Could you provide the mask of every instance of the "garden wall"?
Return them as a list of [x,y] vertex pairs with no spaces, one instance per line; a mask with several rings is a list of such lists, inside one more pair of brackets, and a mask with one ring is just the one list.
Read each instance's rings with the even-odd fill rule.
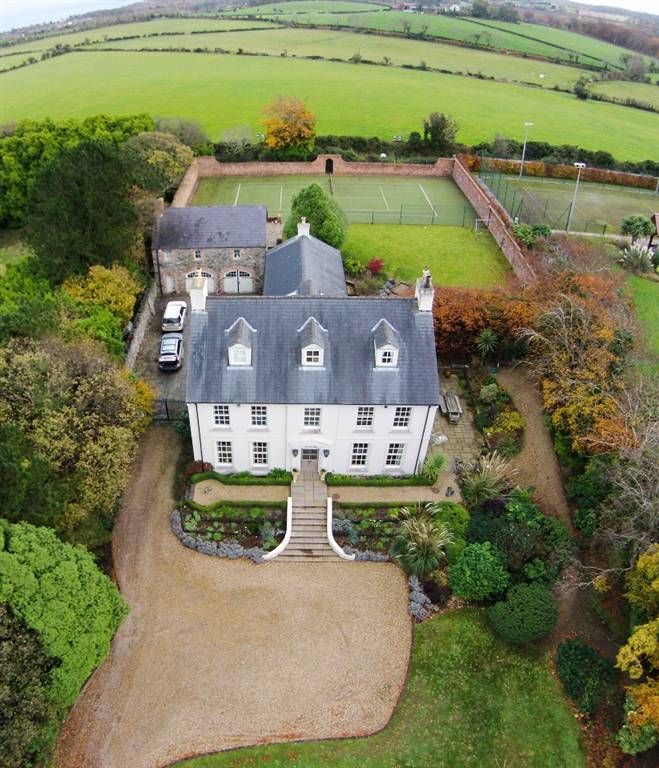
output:
[[485,190],[471,174],[459,158],[455,158],[453,169],[453,179],[476,211],[478,216],[485,222],[490,232],[503,252],[511,266],[517,278],[524,284],[534,283],[536,277],[532,268],[512,234],[510,217],[493,195]]
[[127,351],[125,363],[128,368],[132,370],[135,364],[137,356],[149,323],[155,311],[155,302],[157,291],[157,280],[152,280],[148,290],[143,296],[138,309],[134,322],[134,328],[132,337]]

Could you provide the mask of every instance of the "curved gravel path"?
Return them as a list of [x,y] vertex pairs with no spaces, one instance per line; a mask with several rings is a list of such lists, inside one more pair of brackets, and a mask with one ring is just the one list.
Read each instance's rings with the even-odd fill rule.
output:
[[115,637],[109,659],[88,682],[63,729],[58,746],[57,768],[161,768],[189,756],[260,743],[368,735],[386,726],[405,682],[411,645],[411,624],[407,609],[407,583],[402,573],[391,564],[357,563],[273,563],[260,565],[209,558],[182,547],[169,530],[168,516],[173,506],[172,488],[177,452],[174,434],[152,426],[143,439],[113,541],[117,578],[132,611]]

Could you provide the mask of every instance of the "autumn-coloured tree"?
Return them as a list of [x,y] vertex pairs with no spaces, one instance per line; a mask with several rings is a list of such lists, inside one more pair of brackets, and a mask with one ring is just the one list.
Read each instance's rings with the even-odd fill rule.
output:
[[262,123],[265,129],[265,143],[267,147],[276,150],[295,150],[306,154],[312,149],[316,133],[315,128],[315,117],[302,101],[296,98],[280,96],[263,110],[264,116]]

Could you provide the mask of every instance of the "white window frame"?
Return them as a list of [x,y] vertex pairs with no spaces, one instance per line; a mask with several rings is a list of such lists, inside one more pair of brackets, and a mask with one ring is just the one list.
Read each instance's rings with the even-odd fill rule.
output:
[[240,259],[241,255],[241,249],[239,248],[234,248],[233,251],[233,258],[236,259]]
[[388,347],[377,350],[376,367],[391,368],[397,367],[398,357],[398,350],[392,347]]
[[385,459],[385,468],[389,469],[400,468],[402,465],[402,461],[404,453],[405,445],[404,443],[389,443]]
[[[231,441],[216,441],[216,461],[218,466],[233,466],[233,450]],[[223,459],[229,459],[227,460],[221,460]]]
[[230,427],[230,416],[229,405],[215,404],[213,406],[213,422],[215,426],[226,427]]
[[252,428],[266,429],[268,425],[268,421],[267,406],[263,405],[252,405],[250,408],[250,423]]
[[324,356],[322,348],[312,345],[302,348],[302,365],[305,367],[322,367],[324,363]]
[[305,407],[303,417],[303,425],[306,430],[313,430],[320,431],[321,407]]
[[364,469],[366,468],[368,458],[369,444],[362,442],[356,442],[352,444],[351,455],[351,468]]
[[200,249],[195,249],[194,252],[194,258],[195,260],[199,260],[202,258],[202,254]]
[[356,420],[356,429],[372,429],[374,417],[374,406],[358,406]]
[[251,364],[251,349],[239,344],[229,347],[229,366],[238,366],[249,367]]
[[257,442],[253,442],[251,446],[251,450],[252,466],[261,468],[269,466],[269,445],[267,442],[259,441]]
[[409,429],[410,421],[411,421],[412,409],[410,406],[397,406],[395,410],[392,425],[392,429]]

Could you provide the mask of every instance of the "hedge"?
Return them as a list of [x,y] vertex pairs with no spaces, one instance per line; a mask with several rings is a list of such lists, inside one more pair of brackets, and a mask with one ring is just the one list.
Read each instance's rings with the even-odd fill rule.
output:
[[[364,476],[358,476],[330,473],[325,474],[325,481],[328,486],[351,486],[374,487],[418,486],[428,486],[428,482],[424,477],[419,475],[397,476],[380,475]],[[390,502],[387,506],[391,506]]]
[[194,484],[206,480],[213,479],[225,485],[268,485],[287,486],[291,484],[292,480],[292,473],[279,469],[275,469],[266,475],[256,476],[246,472],[227,474],[221,474],[213,470],[192,474],[189,481]]
[[223,507],[246,508],[250,508],[254,507],[280,509],[285,510],[287,507],[287,501],[271,501],[267,502],[263,501],[231,500],[232,501],[223,500],[207,505],[200,504],[191,499],[184,499],[179,506],[182,509],[189,509],[197,511],[201,513],[208,514]]

